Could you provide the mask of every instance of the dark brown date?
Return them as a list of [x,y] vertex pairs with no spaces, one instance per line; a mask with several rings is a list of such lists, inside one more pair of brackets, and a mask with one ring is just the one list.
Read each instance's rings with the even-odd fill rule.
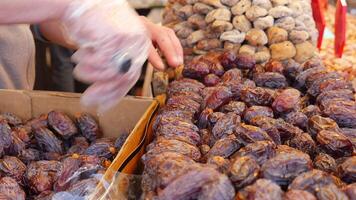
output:
[[84,113],[82,113],[77,115],[76,114],[75,120],[82,135],[86,138],[91,142],[97,140],[95,139],[101,136],[101,132],[98,124],[94,118],[88,114]]
[[74,137],[71,142],[71,147],[67,150],[67,154],[72,154],[76,153],[79,154],[83,154],[85,150],[89,147],[89,143],[87,141],[85,137]]
[[75,174],[78,170],[81,164],[81,163],[80,159],[77,159],[72,157],[68,157],[62,161],[62,172],[61,170],[58,174],[58,178],[55,184],[54,185],[54,191],[58,192],[60,191],[64,191],[74,182],[81,177],[77,176],[79,175],[75,175]]
[[289,59],[283,62],[283,64],[284,69],[283,73],[287,79],[294,81],[295,81],[296,78],[303,70],[302,66],[298,63],[292,59]]
[[178,107],[182,106],[184,107],[191,112],[195,113],[199,112],[200,108],[200,104],[191,99],[187,98],[184,96],[173,96],[167,100],[166,105],[169,106]]
[[249,70],[254,68],[256,64],[256,60],[255,60],[254,56],[246,54],[238,54],[236,58],[235,62],[237,66],[237,68],[242,69],[249,69]]
[[353,146],[350,140],[345,136],[341,133],[333,131],[323,130],[317,134],[316,140],[318,144],[318,145],[322,150],[335,158],[343,157],[352,155],[353,151]]
[[318,170],[314,169],[314,170],[309,171],[301,174],[295,178],[289,186],[289,190],[293,189],[300,190],[304,190],[309,192],[315,195],[320,189],[320,187],[334,183],[332,177],[328,173]]
[[264,72],[266,73],[255,74],[253,79],[258,87],[265,87],[273,89],[278,89],[287,87],[288,85],[286,78],[281,74],[276,72]]
[[355,149],[356,147],[356,129],[344,128],[342,128],[341,131],[341,133],[347,137],[352,143],[353,145]]
[[[201,95],[192,91],[178,91],[173,93],[167,98],[170,98],[174,96],[183,96],[187,98],[197,102],[200,103],[204,100],[203,99]],[[163,108],[160,110],[168,110]]]
[[167,91],[168,96],[172,96],[174,93],[179,92],[193,92],[199,94],[200,94],[202,90],[205,86],[203,84],[196,80],[187,78],[183,78],[172,82],[170,83],[168,88]]
[[204,85],[209,87],[216,86],[219,82],[220,84],[221,80],[220,77],[214,74],[210,74],[206,75],[203,79],[203,81]]
[[308,123],[308,117],[302,112],[295,111],[287,114],[283,117],[286,122],[298,127],[304,130],[306,130]]
[[225,158],[229,158],[230,156],[241,148],[241,145],[237,139],[234,135],[230,135],[221,139],[217,140],[210,150],[207,156],[209,157],[218,156]]
[[36,161],[38,162],[33,162],[29,164],[28,169],[26,172],[26,180],[30,189],[35,193],[40,193],[44,191],[51,190],[53,185],[57,179],[58,177],[58,172],[62,171],[62,166],[60,162],[56,161]]
[[244,187],[253,183],[257,178],[259,174],[260,168],[257,162],[252,158],[248,156],[244,156],[240,157],[236,157],[236,158],[232,160],[232,163],[229,170],[229,175],[230,179],[237,190],[238,190]]
[[71,119],[65,114],[61,112],[57,111],[50,111],[48,115],[48,121],[49,127],[53,129],[54,131],[65,139],[68,139],[74,135],[78,132],[77,128]]
[[219,139],[226,135],[230,135],[234,132],[236,127],[238,126],[241,121],[240,117],[237,115],[233,113],[228,113],[219,118],[218,120],[214,126],[212,130],[212,132],[213,136],[217,139]]
[[294,137],[303,132],[302,130],[297,127],[290,124],[286,122],[282,119],[277,119],[275,125],[275,126],[279,132],[282,143],[283,143],[289,140]]
[[0,145],[5,149],[10,147],[12,143],[12,132],[11,128],[5,120],[0,120]]
[[288,145],[301,151],[308,154],[312,157],[313,157],[316,151],[316,145],[314,141],[311,136],[307,133],[301,133],[299,134],[298,134],[293,138],[289,141],[288,140]]
[[48,122],[47,120],[48,116],[47,114],[43,114],[39,116],[39,117],[31,119],[32,120],[27,121],[25,125],[31,127],[32,129],[36,129],[46,127],[48,127]]
[[315,157],[314,162],[314,167],[317,169],[330,173],[335,173],[336,171],[337,165],[335,159],[328,155],[329,154],[320,153],[319,155]]
[[213,112],[213,110],[208,108],[205,109],[201,112],[198,120],[197,125],[199,128],[200,129],[204,129],[208,127],[209,125],[209,117]]
[[10,177],[2,177],[0,180],[0,192],[2,195],[1,197],[0,195],[0,199],[5,200],[24,200],[26,199],[26,195],[16,180]]
[[226,159],[220,156],[212,156],[207,159],[207,164],[211,166],[221,173],[226,174],[228,173],[229,167],[231,164],[229,159]]
[[334,79],[341,78],[341,75],[339,73],[335,72],[322,71],[318,73],[317,73],[312,76],[308,76],[305,83],[306,83],[306,87],[309,88],[315,87],[314,84],[318,85],[322,82],[329,79]]
[[263,106],[270,106],[274,100],[274,96],[269,92],[265,89],[260,87],[255,87],[257,88],[247,88],[242,90],[241,93],[241,100],[245,102],[248,106],[258,105]]
[[274,117],[273,110],[271,108],[264,106],[252,106],[245,110],[243,119],[244,119],[245,122],[250,123],[253,118],[261,116],[273,118]]
[[240,124],[242,125],[236,127],[235,132],[235,134],[240,142],[244,145],[246,145],[249,143],[253,143],[259,141],[273,141],[265,131],[258,127],[244,124]]
[[320,67],[324,67],[323,61],[318,57],[316,57],[318,56],[314,57],[308,60],[304,63],[303,64],[303,70],[307,70],[313,68]]
[[273,110],[278,113],[283,113],[292,111],[295,107],[300,99],[300,97],[301,93],[298,90],[294,89],[285,89],[279,94],[277,96],[274,101],[272,105]]
[[145,155],[145,159],[149,159],[150,156],[164,152],[173,152],[180,153],[193,159],[197,161],[201,158],[201,154],[199,148],[195,146],[191,145],[187,143],[176,140],[169,140],[161,138],[156,138],[156,140],[147,147],[147,152]]
[[36,149],[30,148],[28,149],[24,149],[19,153],[18,157],[23,163],[28,164],[32,162],[33,161],[37,161],[41,159],[41,157],[40,152]]
[[312,105],[310,105],[306,107],[301,110],[301,112],[305,114],[308,118],[310,118],[315,115],[321,115],[321,112],[318,106]]
[[194,58],[194,59],[187,63],[185,65],[182,72],[183,76],[188,78],[197,79],[201,79],[208,75],[210,71],[209,68],[209,64],[201,59],[197,58]]
[[333,104],[332,104],[327,107],[327,108],[323,110],[324,114],[337,122],[339,126],[344,127],[352,128],[356,128],[356,109],[351,109]]
[[114,142],[113,140],[98,140],[93,143],[85,150],[84,154],[87,155],[94,155],[100,157],[110,158],[117,153],[117,151],[115,147]]
[[343,200],[348,200],[348,198],[346,194],[334,184],[328,184],[330,185],[325,185],[320,188],[316,193],[316,196],[318,200],[328,200],[332,199]]
[[209,167],[203,167],[188,171],[188,172],[174,180],[166,187],[158,193],[158,198],[163,200],[174,199],[227,199],[233,199],[235,192],[234,188],[226,175],[221,174],[217,171]]
[[26,144],[13,132],[12,133],[12,142],[9,148],[7,149],[6,150],[7,154],[11,155],[16,156],[24,149],[26,148]]
[[343,163],[339,165],[337,170],[340,178],[344,181],[348,183],[354,183],[356,180],[356,156],[352,156],[352,157],[346,159]]
[[262,116],[258,116],[256,117],[255,117],[250,120],[250,124],[260,127],[263,130],[267,132],[267,133],[271,138],[274,142],[274,143],[278,145],[281,144],[281,140],[279,131],[278,130],[276,124],[277,123],[275,119],[268,117]]
[[181,110],[177,108],[174,108],[170,106],[165,106],[158,112],[157,116],[154,121],[153,125],[153,129],[156,130],[163,120],[163,123],[165,118],[174,118],[180,120],[189,122],[193,121],[194,116],[193,115],[194,113],[185,110]]
[[225,114],[226,113],[219,112],[215,112],[211,114],[210,114],[208,118],[211,125],[214,126],[220,118],[222,118]]
[[310,135],[314,138],[315,138],[318,133],[322,130],[328,130],[335,131],[339,131],[339,128],[336,122],[333,120],[329,118],[322,117],[318,115],[315,115],[311,117],[308,122],[308,126],[307,128]]
[[259,179],[252,185],[250,185],[239,191],[237,195],[237,199],[240,200],[282,200],[283,191],[282,190],[278,185],[271,181],[266,179]]
[[348,185],[344,188],[343,189],[344,193],[348,196],[350,200],[356,199],[356,183],[353,183]]
[[232,112],[238,115],[240,115],[245,111],[246,107],[245,103],[244,102],[236,101],[230,101],[230,102],[222,107],[221,107],[220,111],[225,113]]
[[268,61],[265,65],[266,66],[264,66],[267,72],[276,72],[282,74],[283,74],[284,69],[285,70],[282,62],[277,60],[272,59]]
[[267,161],[269,159],[275,156],[276,152],[276,146],[273,142],[267,141],[256,141],[258,142],[248,144],[233,155],[232,158],[247,156],[249,156],[253,158],[261,165]]
[[209,67],[209,70],[210,74],[214,74],[219,77],[223,75],[225,71],[223,66],[221,65],[220,60],[221,53],[219,52],[208,52],[208,53],[204,55],[199,59],[207,63]]
[[231,100],[232,96],[231,90],[227,87],[223,86],[216,86],[209,95],[204,99],[203,108],[209,108],[213,110],[215,110],[227,103]]
[[20,139],[27,144],[29,144],[33,136],[32,129],[31,127],[27,126],[17,126],[12,129],[13,130],[13,134],[14,134]]
[[15,157],[11,156],[4,156],[3,159],[0,160],[0,172],[2,176],[8,176],[14,179],[19,183],[22,183],[23,179],[23,176],[26,171],[26,166],[22,161]]
[[343,89],[352,89],[352,85],[348,82],[342,79],[332,78],[321,81],[319,81],[313,84],[307,91],[311,96],[316,97],[322,92],[326,92],[334,90]]
[[22,124],[23,123],[22,119],[15,115],[16,114],[8,113],[3,113],[0,115],[0,119],[2,119],[6,121],[9,125],[13,126],[17,126]]
[[242,80],[243,75],[241,71],[241,70],[234,68],[236,69],[231,69],[225,72],[223,76],[221,78],[222,82],[241,82]]
[[301,89],[305,87],[305,84],[306,80],[309,76],[313,76],[315,74],[322,72],[326,70],[325,67],[316,67],[308,69],[307,69],[297,75],[296,79],[296,83],[295,87]]
[[165,125],[157,131],[156,130],[155,134],[157,137],[161,137],[167,139],[172,139],[181,141],[185,142],[189,144],[196,145],[200,143],[201,142],[201,138],[197,131],[195,131],[189,128],[175,125]]
[[288,186],[291,181],[300,174],[304,172],[308,171],[312,169],[312,161],[308,155],[301,152],[291,152],[289,153],[280,153],[275,156],[264,163],[261,168],[261,175],[265,178],[271,180],[276,183],[282,186]]
[[323,101],[337,98],[347,100],[354,100],[354,94],[352,90],[346,89],[337,89],[339,90],[335,90],[323,92],[318,96],[316,100],[317,104],[321,105]]
[[300,190],[290,190],[286,192],[284,196],[284,200],[317,200],[315,196],[312,194],[306,191]]
[[35,130],[35,138],[40,149],[46,152],[54,152],[59,154],[63,154],[64,152],[62,144],[62,141],[57,138],[49,129],[45,128],[40,128]]
[[237,68],[237,62],[236,64],[237,57],[236,53],[233,51],[226,51],[222,53],[219,59],[220,59],[220,61],[225,70],[229,70],[235,68]]

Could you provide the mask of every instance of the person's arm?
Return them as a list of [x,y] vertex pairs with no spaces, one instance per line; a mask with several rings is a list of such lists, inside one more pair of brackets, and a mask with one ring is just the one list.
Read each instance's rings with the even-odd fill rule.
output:
[[69,4],[72,0],[0,0],[0,24],[33,24],[60,19]]
[[38,25],[36,25],[39,30],[41,34],[45,39],[49,41],[60,45],[70,49],[76,49],[79,47],[78,46],[74,41],[70,40],[70,38],[66,30],[62,24],[60,22],[56,21],[53,21],[49,22],[45,22]]

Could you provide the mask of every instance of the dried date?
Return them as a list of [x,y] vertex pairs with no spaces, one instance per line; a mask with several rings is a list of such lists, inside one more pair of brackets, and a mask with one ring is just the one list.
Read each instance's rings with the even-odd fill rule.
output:
[[26,148],[26,144],[13,132],[11,138],[12,136],[12,142],[9,148],[7,149],[6,150],[7,154],[15,156],[17,156],[22,150]]
[[200,129],[204,129],[208,127],[209,125],[209,117],[213,112],[213,110],[208,108],[205,109],[201,112],[198,120],[197,125],[199,128]]
[[63,154],[64,152],[62,141],[57,138],[49,129],[45,128],[38,128],[40,129],[36,129],[34,134],[38,145],[40,148],[42,150],[46,152],[54,152],[59,154]]
[[338,132],[325,130],[321,130],[317,135],[316,140],[318,144],[318,145],[322,150],[335,158],[343,157],[352,155],[353,151],[353,146],[351,142],[347,137],[342,134]]
[[308,155],[301,152],[291,152],[289,153],[281,153],[270,159],[263,164],[261,168],[261,175],[265,178],[271,180],[276,183],[282,186],[288,186],[291,181],[300,174],[304,172],[308,171],[312,169],[312,161]]
[[327,154],[321,153],[319,155],[315,157],[314,162],[314,167],[317,169],[330,173],[335,173],[336,171],[337,165],[335,159]]
[[265,64],[264,68],[265,68],[267,72],[274,72],[278,73],[283,74],[284,68],[284,66],[282,62],[277,60],[272,59],[270,60]]
[[0,180],[0,193],[3,195],[0,195],[0,199],[5,200],[24,200],[26,199],[26,195],[16,180],[10,177],[2,177]]
[[271,108],[264,106],[250,106],[244,113],[244,121],[248,123],[251,123],[251,121],[253,118],[261,116],[273,118],[274,117],[273,110]]
[[276,72],[266,72],[264,73],[256,74],[253,79],[258,87],[265,87],[273,89],[278,89],[287,87],[288,85],[286,78],[281,74]]
[[300,190],[290,190],[286,192],[284,196],[284,200],[317,200],[315,196],[312,194],[306,191]]
[[79,154],[83,154],[85,150],[89,147],[89,143],[87,141],[85,137],[75,137],[72,139],[71,146],[67,151],[67,154],[72,154],[76,153]]
[[267,141],[256,141],[258,142],[248,144],[244,147],[242,148],[233,155],[232,158],[247,156],[249,156],[253,158],[261,165],[267,161],[269,159],[275,156],[276,152],[276,146],[273,142]]
[[47,122],[48,115],[46,114],[41,114],[43,115],[38,116],[40,117],[34,118],[26,122],[25,126],[28,126],[35,130],[36,129],[41,128],[45,128],[43,127],[47,128],[48,126],[48,120]]
[[328,184],[330,185],[325,185],[323,186],[317,191],[316,196],[318,200],[327,200],[331,199],[344,200],[348,200],[348,198],[345,193],[334,184]]
[[312,96],[315,97],[316,97],[322,92],[326,92],[334,90],[343,89],[352,89],[352,86],[346,81],[342,79],[334,78],[328,78],[330,79],[323,80],[319,80],[314,83],[308,90],[307,93]]
[[252,158],[248,156],[244,156],[242,157],[236,157],[236,158],[232,160],[232,163],[229,169],[229,177],[236,189],[240,189],[246,186],[251,184],[257,179],[259,174],[260,168],[257,162]]
[[312,105],[310,105],[306,107],[301,110],[301,112],[305,114],[308,118],[310,118],[315,115],[321,115],[321,112],[318,106]]
[[356,156],[352,156],[352,157],[347,158],[343,163],[339,165],[337,170],[340,178],[344,181],[348,183],[354,183],[356,180]]
[[9,125],[13,126],[17,126],[22,124],[23,123],[22,119],[15,115],[16,114],[10,113],[3,113],[0,115],[0,119],[2,119],[6,121]]
[[259,141],[273,141],[265,131],[258,127],[244,124],[239,125],[241,126],[236,127],[235,132],[235,134],[240,142],[244,145],[246,145],[249,143],[253,143]]
[[68,139],[74,135],[78,132],[77,128],[71,119],[65,114],[61,112],[57,111],[50,111],[48,115],[48,121],[49,127],[53,129],[54,131],[65,139]]
[[110,158],[117,153],[117,151],[115,147],[114,142],[113,140],[98,140],[93,143],[85,150],[84,154],[87,155],[94,155],[100,157]]
[[339,131],[339,128],[336,122],[333,120],[329,118],[322,117],[318,115],[315,115],[311,117],[308,122],[308,128],[307,126],[308,132],[314,139],[318,133],[322,130],[328,130],[335,131]]
[[237,199],[240,200],[268,200],[282,200],[283,191],[281,189],[278,185],[271,181],[266,179],[259,179],[252,185],[250,185],[239,191],[237,195]]
[[300,99],[300,95],[301,95],[299,91],[295,89],[285,89],[279,94],[277,96],[274,101],[272,105],[273,110],[278,113],[283,113],[292,111],[295,107]]
[[316,145],[314,141],[311,136],[307,133],[301,133],[299,134],[298,134],[288,142],[288,145],[301,151],[308,154],[312,157],[313,157],[316,151]]
[[62,166],[60,162],[56,161],[36,161],[38,162],[33,162],[28,166],[28,170],[26,172],[26,180],[30,189],[35,193],[40,193],[44,191],[51,190],[53,185],[57,179],[58,177],[58,172],[62,171]]
[[343,189],[344,193],[348,196],[350,200],[355,199],[356,199],[356,183],[351,183],[353,184],[350,184],[344,188]]
[[221,78],[222,82],[241,82],[242,80],[243,75],[241,71],[241,70],[234,68],[236,69],[231,69],[225,72],[223,76]]
[[351,109],[333,104],[329,105],[326,109],[323,110],[324,114],[337,122],[337,124],[341,126],[341,127],[356,128],[356,109]]
[[294,81],[295,81],[296,78],[303,70],[302,66],[298,63],[292,59],[289,59],[283,62],[283,66],[284,68],[283,73],[287,79]]
[[245,111],[246,107],[245,103],[244,102],[236,101],[230,101],[230,102],[222,107],[221,107],[220,111],[225,113],[232,112],[238,115],[240,115]]
[[236,59],[237,61],[237,56],[235,52],[233,51],[226,51],[222,53],[219,59],[220,59],[220,61],[225,70],[229,70],[235,68],[237,68],[237,64]]
[[37,161],[41,159],[41,157],[40,152],[36,149],[30,148],[28,149],[24,149],[19,153],[18,157],[23,163],[28,164],[32,162],[33,161]]
[[93,191],[97,186],[99,182],[100,181],[96,178],[89,178],[77,182],[70,186],[66,192],[70,193],[72,195],[78,197],[86,197],[92,193]]
[[347,137],[352,143],[353,145],[355,149],[356,147],[356,129],[344,128],[342,128],[341,131],[341,133]]
[[27,144],[29,144],[33,136],[32,129],[31,127],[27,126],[18,126],[11,129],[13,130],[13,134],[14,134],[20,139]]
[[11,156],[4,156],[3,159],[0,160],[0,171],[2,176],[8,176],[14,179],[19,183],[21,183],[23,180],[24,173],[26,172],[26,166],[22,161],[15,157]]
[[196,80],[187,78],[182,78],[184,79],[177,80],[170,83],[168,88],[167,91],[168,96],[172,96],[174,93],[179,92],[193,92],[199,94],[200,94],[202,90],[205,86],[203,84]]
[[294,111],[296,112],[291,112],[287,114],[283,117],[286,122],[298,127],[304,130],[306,130],[308,123],[308,117],[302,112]]
[[12,132],[11,128],[5,120],[0,120],[0,146],[1,146],[6,149],[10,147],[12,143]]
[[77,159],[72,157],[68,157],[62,161],[62,172],[61,170],[58,174],[58,178],[54,185],[54,191],[58,192],[60,191],[64,191],[74,182],[80,178],[76,173],[78,170],[81,164],[81,163],[80,159]]
[[231,100],[232,96],[231,90],[227,87],[223,86],[216,86],[211,93],[204,99],[203,108],[209,108],[213,110],[215,110],[227,103]]
[[325,91],[324,93],[324,91],[317,97],[316,102],[320,105],[323,101],[333,99],[338,98],[346,100],[354,100],[354,94],[352,90],[346,89],[337,89],[339,90]]
[[257,88],[247,88],[242,90],[241,93],[241,100],[245,102],[248,106],[258,105],[263,106],[270,106],[274,100],[274,96],[269,92],[265,89],[260,87],[255,87]]
[[230,135],[228,136],[223,138],[219,140],[217,140],[210,150],[207,156],[209,157],[218,156],[225,158],[229,158],[230,156],[241,148],[241,145],[237,139],[234,135]]
[[94,118],[88,114],[84,113],[78,115],[76,115],[75,120],[82,135],[91,142],[97,140],[95,139],[101,136],[101,132],[98,124]]
[[236,63],[237,68],[242,69],[248,69],[250,70],[254,68],[256,64],[256,58],[255,60],[254,56],[246,54],[238,54],[236,57],[235,63]]
[[229,168],[230,164],[231,164],[229,159],[226,159],[220,156],[212,156],[207,159],[207,164],[211,166],[221,173],[226,174],[228,173]]
[[268,117],[262,116],[258,116],[256,117],[255,117],[250,120],[250,124],[260,127],[263,130],[267,132],[267,133],[271,138],[274,142],[274,143],[278,145],[281,144],[281,139],[280,134],[277,128],[276,123],[277,123],[275,119]]
[[296,76],[296,83],[295,87],[301,89],[305,87],[305,82],[308,77],[318,73],[322,72],[326,70],[325,67],[316,67],[308,69],[307,69],[300,73]]
[[212,130],[212,135],[213,133],[214,138],[218,139],[221,138],[226,135],[230,135],[234,132],[236,127],[238,126],[241,121],[240,117],[237,115],[233,113],[228,113],[219,118],[218,120],[215,124]]
[[182,72],[183,76],[188,78],[197,79],[201,79],[205,77],[205,76],[209,74],[209,67],[208,63],[198,58],[194,58],[194,59],[187,63],[185,65]]
[[275,125],[275,126],[279,132],[281,140],[282,144],[283,143],[289,140],[294,137],[303,132],[302,130],[297,127],[294,126],[286,122],[282,119],[277,119]]
[[188,110],[193,113],[196,113],[200,111],[200,104],[191,99],[187,98],[184,96],[173,96],[167,100],[166,105],[169,106],[175,106],[180,107],[178,106],[183,106]]
[[214,74],[210,74],[206,75],[203,79],[204,86],[205,85],[209,87],[216,86],[219,82],[220,84],[221,80],[220,77]]

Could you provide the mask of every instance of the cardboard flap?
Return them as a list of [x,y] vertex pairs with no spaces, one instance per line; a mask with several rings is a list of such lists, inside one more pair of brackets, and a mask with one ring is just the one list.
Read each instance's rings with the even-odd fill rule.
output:
[[31,106],[31,98],[27,95],[26,95],[24,91],[10,90],[4,90],[0,89],[0,97],[1,101],[0,106],[0,111],[1,113],[5,112],[9,112],[14,113],[20,117],[24,119],[29,119],[32,117]]

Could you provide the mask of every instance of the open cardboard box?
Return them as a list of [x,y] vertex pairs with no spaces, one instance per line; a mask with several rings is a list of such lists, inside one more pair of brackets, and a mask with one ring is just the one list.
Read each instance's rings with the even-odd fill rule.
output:
[[0,112],[10,112],[15,114],[24,119],[28,119],[39,116],[41,114],[50,112],[52,110],[57,110],[62,111],[71,117],[78,112],[85,112],[89,113],[97,119],[105,137],[118,137],[120,134],[130,132],[130,134],[128,138],[112,163],[104,175],[104,179],[111,180],[115,173],[122,170],[123,166],[127,166],[127,160],[131,160],[130,156],[140,145],[147,130],[149,122],[159,106],[159,101],[150,98],[130,97],[125,97],[120,103],[105,114],[99,115],[97,113],[94,109],[88,109],[81,107],[79,100],[80,100],[80,94],[56,92],[32,91],[10,90],[0,90]]

